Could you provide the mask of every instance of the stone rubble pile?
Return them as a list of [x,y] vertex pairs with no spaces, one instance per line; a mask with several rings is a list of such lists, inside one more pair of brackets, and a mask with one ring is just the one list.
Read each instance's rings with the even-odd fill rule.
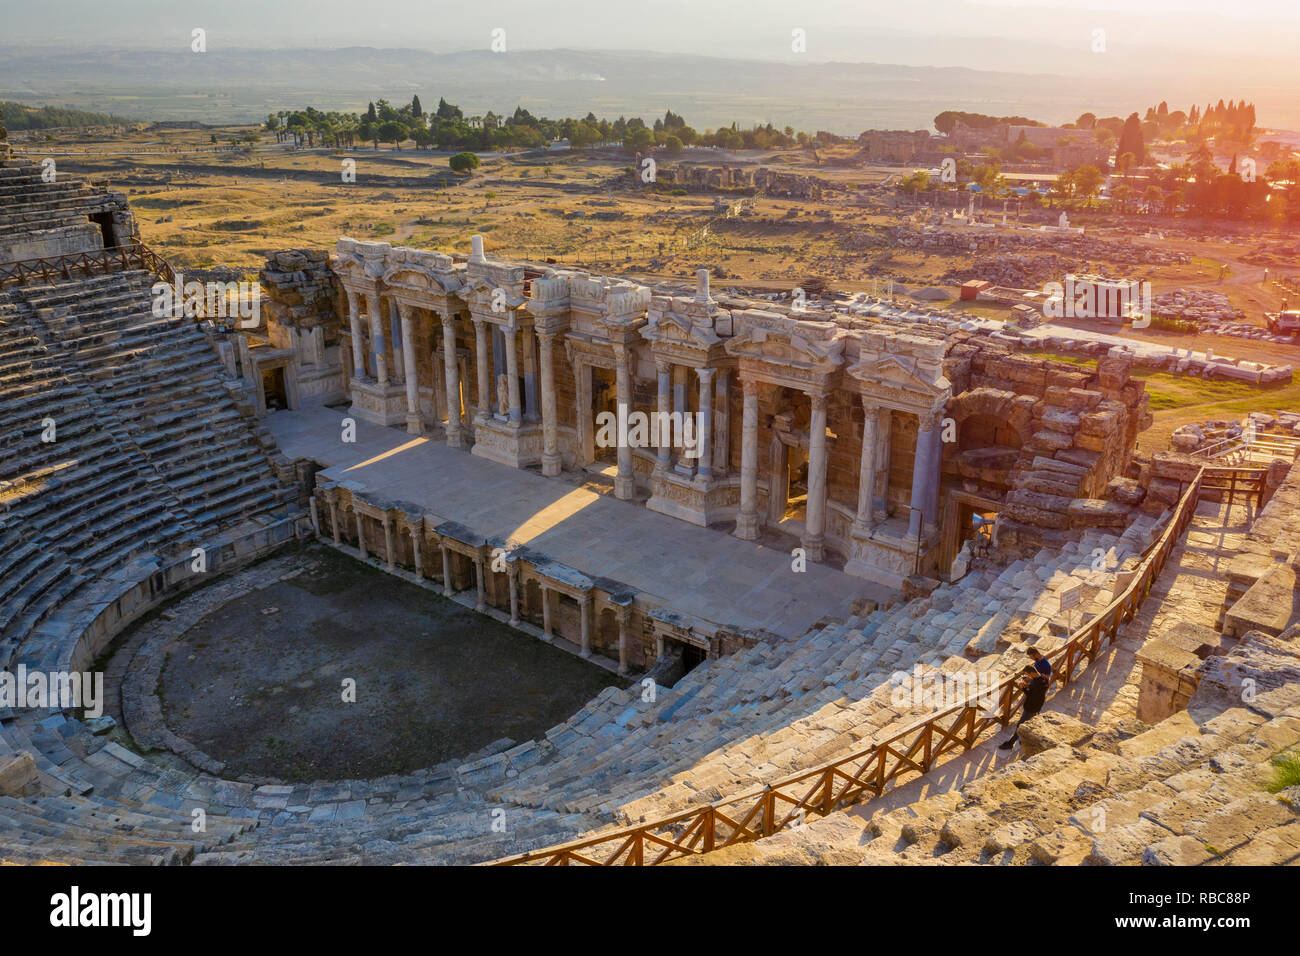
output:
[[[1053,253],[1066,258],[1072,267],[1078,263],[1103,262],[1134,268],[1142,266],[1179,264],[1189,262],[1189,256],[1174,251],[1110,238],[1101,239],[1086,235],[981,229],[954,227],[916,226],[901,224],[887,228],[891,240],[899,246],[926,250],[944,254],[968,254],[973,250],[980,253],[998,252]],[[985,222],[999,223],[999,213],[984,213]]]

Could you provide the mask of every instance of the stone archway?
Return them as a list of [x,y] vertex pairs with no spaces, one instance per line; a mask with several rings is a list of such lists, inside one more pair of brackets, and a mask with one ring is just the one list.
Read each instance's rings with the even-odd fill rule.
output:
[[[957,424],[960,448],[990,447],[971,444],[968,435],[989,431],[989,437],[1005,437],[1007,442],[992,442],[1006,447],[1020,448],[1032,431],[1032,397],[1018,396],[1011,392],[985,387],[980,387],[962,393],[951,401],[947,408],[947,415]],[[999,423],[992,430],[986,424],[991,421]],[[965,427],[968,422],[973,422],[973,430]]]

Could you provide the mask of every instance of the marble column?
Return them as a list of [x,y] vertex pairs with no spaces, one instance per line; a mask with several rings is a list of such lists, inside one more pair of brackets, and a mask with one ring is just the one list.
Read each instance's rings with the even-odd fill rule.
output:
[[353,379],[364,379],[366,372],[366,368],[363,347],[363,338],[358,298],[358,293],[348,289],[346,293],[348,303],[351,345],[353,360]]
[[388,322],[389,336],[393,343],[393,376],[396,383],[406,385],[406,371],[405,356],[407,352],[404,335],[399,339],[401,326],[400,317],[400,304],[394,299],[390,297],[389,301]]
[[619,633],[619,663],[618,674],[627,675],[629,668],[628,660],[629,650],[629,632],[628,628],[630,613],[629,608],[621,608],[617,614]]
[[877,524],[885,521],[888,516],[893,414],[891,409],[881,407],[877,417],[877,452],[875,487],[872,506],[874,519]]
[[827,487],[827,452],[826,447],[827,395],[809,392],[811,403],[809,460],[807,486],[807,499],[805,517],[805,532],[801,543],[809,559],[820,562],[824,558],[825,518]]
[[859,483],[857,509],[854,524],[854,532],[866,534],[874,526],[873,515],[874,489],[876,474],[876,457],[878,410],[868,395],[861,396],[864,415],[859,473]]
[[450,598],[453,593],[452,576],[450,556],[450,552],[445,543],[440,541],[440,551],[442,564],[443,592],[444,596]]
[[541,593],[543,617],[543,634],[542,639],[549,643],[552,641],[552,623],[551,600],[550,590],[543,584],[540,589]]
[[735,535],[743,540],[756,540],[759,535],[757,502],[758,452],[758,417],[759,383],[742,378],[743,398],[741,470],[740,503]]
[[517,628],[520,622],[519,613],[519,578],[518,563],[512,560],[507,562],[510,610],[509,624]]
[[534,338],[526,333],[520,341],[523,365],[524,399],[524,419],[530,421],[536,421],[539,417],[539,404],[537,366],[537,357]]
[[491,380],[488,362],[488,339],[486,322],[476,318],[472,320],[475,331],[475,349],[477,393],[477,406],[475,416],[475,422],[486,422],[493,413],[493,398],[494,390],[491,386]]
[[371,339],[377,384],[385,387],[389,381],[389,375],[382,315],[380,307],[380,298],[378,294],[367,292],[366,296],[367,308],[371,331]]
[[444,372],[448,419],[446,434],[447,444],[452,447],[463,447],[461,405],[457,355],[454,324],[454,317],[450,314],[444,314],[440,317],[442,322],[444,345]]
[[919,537],[926,525],[932,525],[934,521],[932,501],[937,497],[937,473],[936,464],[938,452],[937,441],[939,434],[935,417],[929,413],[922,413],[918,418],[918,431],[913,470],[913,479],[910,502],[911,507],[908,534]]
[[507,389],[509,405],[509,419],[512,424],[519,425],[522,420],[519,367],[516,344],[517,328],[513,327],[504,327],[503,336],[505,355],[505,366],[507,378]]
[[934,531],[940,519],[939,510],[939,501],[942,478],[942,467],[943,449],[942,430],[944,409],[940,408],[932,413],[930,439],[931,450],[928,464],[927,493],[924,502],[924,532],[928,535]]
[[592,604],[590,595],[582,594],[579,598],[580,624],[580,635],[581,647],[579,656],[583,658],[590,658],[592,654],[591,639],[591,618]]
[[392,533],[392,521],[386,514],[382,520],[385,542],[385,551],[386,563],[388,570],[392,571],[395,567],[395,560],[394,545]]
[[[616,383],[616,399],[619,412],[630,415],[632,409],[631,368],[631,352],[625,345],[613,345],[615,361]],[[617,448],[617,474],[615,480],[615,494],[618,499],[629,500],[634,497],[635,489],[632,449],[627,441],[620,441]]]
[[414,571],[417,579],[422,579],[424,575],[423,568],[420,544],[420,536],[421,532],[419,526],[411,526],[409,529],[411,536],[413,553]]
[[543,450],[541,462],[543,476],[558,476],[561,471],[561,461],[558,449],[558,431],[556,394],[554,380],[554,333],[538,331],[542,417],[543,421]]
[[[672,390],[673,410],[678,420],[682,422],[683,436],[685,435],[685,425],[686,419],[689,414],[689,405],[687,392],[689,369],[685,366],[676,366],[673,370],[673,386]],[[677,473],[685,477],[693,477],[695,473],[696,459],[686,457],[684,448],[678,454],[674,468]]]
[[365,543],[363,519],[363,515],[354,509],[354,513],[358,539],[358,549],[362,558],[365,559],[368,555]]
[[402,350],[407,408],[406,423],[408,434],[423,434],[423,426],[420,410],[418,388],[412,307],[403,303],[398,303],[401,333],[403,346]]
[[731,375],[729,369],[719,369],[715,384],[715,413],[716,423],[714,433],[714,442],[711,449],[711,468],[713,473],[721,477],[726,475],[730,466],[729,458],[730,410],[730,381]]
[[477,595],[476,611],[481,613],[485,611],[486,607],[485,586],[485,576],[484,559],[481,555],[474,559],[476,581]]
[[592,365],[584,361],[577,361],[574,366],[577,411],[576,418],[578,428],[579,450],[579,466],[584,467],[595,460],[595,454],[593,408],[593,372]]
[[670,422],[671,404],[671,389],[672,367],[668,361],[656,359],[656,366],[658,385],[657,403],[656,408],[658,427],[658,445],[657,468],[661,470],[669,469],[671,462],[671,444],[672,438]]
[[707,481],[711,478],[711,457],[713,430],[713,378],[716,370],[709,368],[701,368],[696,370],[699,380],[699,419],[701,423],[697,437],[699,456],[696,462],[698,477]]
[[334,498],[331,496],[328,501],[333,541],[336,546],[341,543],[337,504]]

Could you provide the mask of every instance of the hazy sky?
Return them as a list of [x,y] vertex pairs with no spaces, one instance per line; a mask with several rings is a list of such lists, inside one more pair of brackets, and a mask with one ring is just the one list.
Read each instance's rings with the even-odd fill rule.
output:
[[[791,60],[791,29],[807,31],[807,59],[956,65],[949,50],[937,50],[928,63],[923,48],[893,43],[900,39],[975,37],[1025,44],[1027,54],[1055,49],[1087,51],[1094,29],[1104,29],[1109,48],[1116,51],[1162,46],[1181,54],[1233,58],[1294,56],[1300,21],[1300,3],[1291,0],[895,0],[470,0],[68,0],[34,4],[28,0],[0,0],[0,45],[144,47],[153,49],[187,47],[192,27],[207,29],[210,46],[224,42],[244,47],[397,46],[445,51],[488,47],[492,28],[505,28],[509,49],[577,48],[649,50]],[[979,60],[979,44],[972,44],[968,59]]]

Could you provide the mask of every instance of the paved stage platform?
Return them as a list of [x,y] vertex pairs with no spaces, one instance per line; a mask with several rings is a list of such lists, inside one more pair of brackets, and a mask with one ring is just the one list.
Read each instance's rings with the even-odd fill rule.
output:
[[342,442],[343,411],[316,406],[302,411],[275,411],[264,421],[287,457],[312,459],[325,467],[326,478],[356,482],[377,495],[419,507],[423,512],[468,526],[487,537],[499,536],[524,544],[586,574],[610,577],[644,592],[666,607],[721,625],[762,628],[782,637],[799,636],[825,614],[847,619],[854,598],[887,599],[899,596],[892,589],[810,562],[803,573],[793,572],[789,553],[663,516],[578,485],[578,476],[551,478],[492,462],[434,440],[356,420],[356,443]]

